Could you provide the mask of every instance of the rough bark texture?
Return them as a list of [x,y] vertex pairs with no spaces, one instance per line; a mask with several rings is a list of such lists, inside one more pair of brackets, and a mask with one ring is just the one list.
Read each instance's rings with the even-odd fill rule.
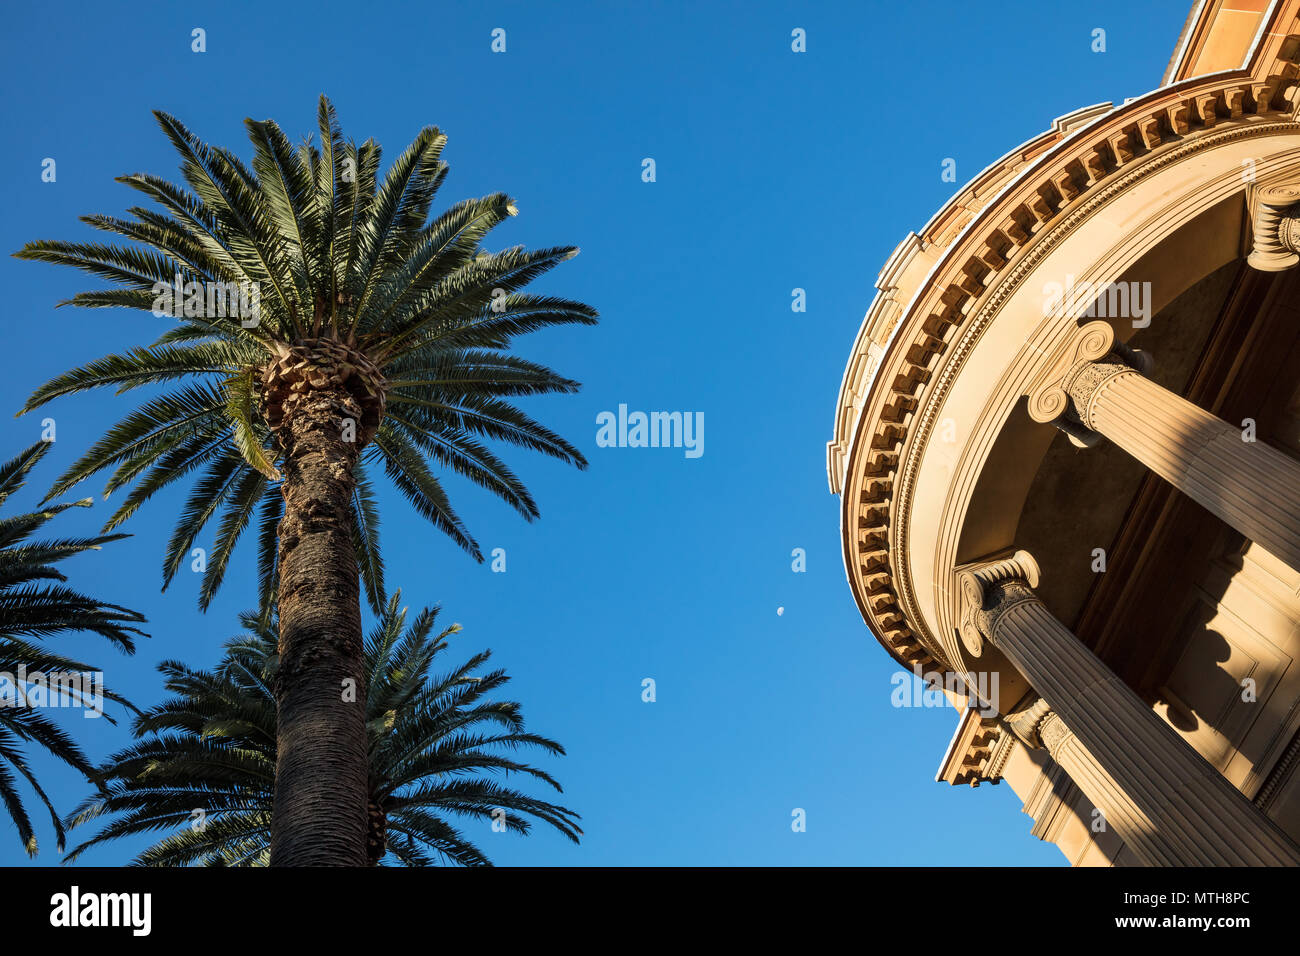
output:
[[363,866],[368,863],[368,757],[365,721],[366,682],[364,674],[358,567],[351,534],[355,466],[362,442],[345,440],[362,418],[362,407],[348,389],[330,384],[323,388],[296,388],[281,404],[277,436],[282,449],[284,516],[279,527],[279,668],[275,687],[278,713],[278,750],[270,861],[271,866]]
[[376,799],[371,798],[368,805],[367,861],[369,866],[378,866],[386,851],[386,814]]

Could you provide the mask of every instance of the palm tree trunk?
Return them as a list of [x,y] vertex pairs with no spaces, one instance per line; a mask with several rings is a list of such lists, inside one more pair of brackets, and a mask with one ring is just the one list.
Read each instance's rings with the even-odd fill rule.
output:
[[282,449],[284,514],[279,527],[279,667],[275,685],[278,716],[278,747],[270,861],[271,866],[365,866],[367,862],[368,751],[365,721],[366,683],[364,674],[358,567],[352,540],[352,499],[359,446],[344,425],[361,421],[360,405],[343,389],[326,389],[293,396],[277,434]]
[[376,798],[371,798],[368,805],[367,865],[374,867],[378,866],[386,851],[386,814]]

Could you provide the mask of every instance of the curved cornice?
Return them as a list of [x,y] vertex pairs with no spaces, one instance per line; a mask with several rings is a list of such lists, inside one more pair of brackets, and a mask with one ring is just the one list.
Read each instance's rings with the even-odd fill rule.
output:
[[[842,491],[842,537],[847,574],[864,617],[888,652],[905,664],[947,662],[943,645],[916,623],[905,565],[893,557],[903,546],[915,466],[899,458],[904,446],[924,447],[915,429],[929,435],[938,406],[931,396],[955,370],[952,351],[971,347],[971,318],[994,316],[1017,277],[1022,279],[1053,243],[1046,237],[1066,235],[1100,206],[1151,171],[1230,138],[1300,129],[1291,119],[1294,107],[1284,96],[1294,85],[1294,64],[1279,64],[1263,79],[1245,71],[1218,75],[1157,90],[1082,126],[1028,163],[971,217],[937,256],[906,306],[868,314],[845,379],[834,439],[827,452],[832,487]],[[885,271],[902,269],[901,247]],[[908,257],[922,252],[919,238]]]
[[[828,443],[828,475],[832,493],[839,493],[849,432],[854,423],[850,418],[857,398],[862,397],[876,369],[871,360],[884,352],[879,343],[880,332],[894,328],[903,308],[897,297],[901,287],[901,274],[913,267],[919,252],[933,257],[954,242],[982,208],[1015,182],[1028,163],[1111,112],[1114,105],[1108,102],[1076,110],[1054,120],[1049,130],[1030,139],[990,164],[942,206],[918,233],[910,233],[892,253],[876,280],[877,293],[862,321],[841,382],[834,439]],[[923,289],[929,276],[918,286]]]
[[[1243,140],[1286,134],[1300,139],[1300,124],[1288,120],[1279,122],[1246,122],[1228,126],[1171,147],[1111,179],[1084,203],[1046,231],[1015,267],[1000,275],[972,317],[961,326],[961,332],[926,391],[925,398],[912,422],[901,454],[890,539],[892,553],[906,554],[915,489],[920,475],[922,454],[931,440],[942,407],[983,334],[1014,294],[1033,274],[1040,263],[1103,208],[1146,179],[1189,157]],[[946,651],[951,645],[960,656],[960,648],[940,638],[948,636],[942,612],[938,622],[939,636],[931,636],[920,611],[908,561],[899,561],[896,567],[896,588],[899,606],[910,620],[917,621],[919,636]],[[970,459],[987,455],[999,430],[988,425],[977,438],[975,448],[969,445],[954,473],[962,472],[969,481],[961,486],[967,496],[979,470],[971,471]],[[961,514],[948,508],[941,537],[946,544],[935,556],[955,556]],[[1222,197],[1207,191],[1196,196],[1198,210]],[[1051,359],[1045,354],[1039,357],[1039,369]],[[956,661],[952,664],[959,670],[967,669]],[[1036,373],[1024,373],[1032,380]],[[1239,171],[1233,174],[1239,184]]]

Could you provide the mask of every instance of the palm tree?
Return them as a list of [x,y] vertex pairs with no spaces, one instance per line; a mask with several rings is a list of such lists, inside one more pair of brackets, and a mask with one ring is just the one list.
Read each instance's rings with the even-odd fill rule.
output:
[[[24,742],[36,744],[58,759],[94,780],[95,769],[75,741],[32,704],[35,694],[27,679],[51,692],[57,683],[61,705],[97,704],[88,698],[83,686],[65,678],[96,672],[91,666],[44,649],[34,642],[68,632],[85,631],[100,634],[126,653],[134,652],[134,636],[144,633],[132,625],[145,622],[139,613],[97,600],[66,586],[66,576],[53,565],[67,558],[126,536],[118,534],[79,539],[32,540],[34,534],[56,515],[69,508],[90,506],[90,499],[47,506],[42,511],[0,519],[0,683],[7,685],[0,695],[0,797],[29,856],[35,856],[38,844],[14,774],[24,777],[50,814],[59,850],[64,848],[65,830],[45,791],[40,786],[25,755]],[[0,466],[0,506],[25,484],[28,474],[51,447],[41,441]],[[103,697],[123,703],[118,695],[102,690]],[[51,683],[51,674],[65,679]]]
[[[576,843],[580,833],[574,812],[493,782],[487,773],[525,774],[561,790],[554,778],[501,752],[532,747],[561,756],[565,750],[552,740],[525,732],[519,703],[489,701],[486,696],[509,681],[503,670],[475,674],[491,656],[485,651],[444,675],[430,676],[431,665],[460,627],[454,624],[433,635],[438,609],[423,609],[408,625],[399,592],[392,597],[366,640],[365,665],[369,680],[366,710],[369,745],[367,861],[377,866],[386,854],[402,865],[423,866],[440,861],[464,865],[489,865],[486,855],[447,820],[447,815],[465,817],[527,834],[530,817],[547,822]],[[99,833],[70,852],[68,862],[95,845],[126,836],[181,827],[136,857],[136,865],[266,865],[270,855],[276,752],[276,711],[272,687],[278,662],[274,626],[252,613],[241,616],[246,635],[229,643],[220,665],[210,673],[168,661],[158,666],[173,697],[137,718],[134,729],[141,742],[108,758],[102,771],[107,793],[88,798],[69,818],[70,827],[112,817]]]
[[150,346],[100,359],[59,376],[34,392],[24,412],[70,393],[109,385],[121,390],[167,382],[168,388],[118,423],[54,484],[52,496],[99,472],[110,471],[105,492],[132,487],[104,530],[115,528],[161,488],[198,473],[164,555],[165,588],[206,526],[217,519],[215,547],[200,589],[201,607],[216,593],[237,540],[256,515],[263,614],[276,602],[281,626],[277,696],[279,738],[272,865],[365,863],[365,714],[352,702],[363,683],[359,576],[373,609],[384,603],[376,505],[367,466],[379,465],[416,510],[481,562],[483,553],[451,505],[429,461],[491,490],[531,521],[539,512],[525,485],[481,440],[503,440],[585,468],[580,451],[509,402],[511,396],[576,391],[579,384],[507,352],[514,337],[553,325],[596,323],[596,311],[580,302],[520,292],[528,283],[578,252],[575,247],[486,251],[479,245],[489,231],[518,210],[502,192],[460,202],[429,221],[430,206],[448,170],[440,157],[447,138],[435,127],[424,128],[379,181],[379,145],[344,141],[332,105],[322,96],[319,108],[320,145],[293,147],[275,122],[246,120],[254,154],[251,170],[230,150],[206,145],[171,115],[154,113],[182,159],[181,171],[192,192],[145,173],[119,178],[163,209],[132,207],[129,219],[88,215],[87,224],[132,241],[129,245],[44,241],[25,245],[18,257],[75,266],[116,286],[73,296],[69,305],[137,308],[180,318]]

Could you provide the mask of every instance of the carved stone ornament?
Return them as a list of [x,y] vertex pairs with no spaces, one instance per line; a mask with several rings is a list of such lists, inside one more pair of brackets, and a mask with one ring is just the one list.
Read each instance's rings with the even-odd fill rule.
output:
[[1055,711],[1049,711],[1036,728],[1042,745],[1052,757],[1057,758],[1063,745],[1073,734],[1065,723]]
[[1252,225],[1253,233],[1253,247],[1247,261],[1250,266],[1261,271],[1272,272],[1285,271],[1300,262],[1300,184],[1275,184],[1258,189]]
[[1052,356],[1027,393],[1029,414],[1035,421],[1054,424],[1069,435],[1076,445],[1089,446],[1100,440],[1092,428],[1089,410],[1093,400],[1110,380],[1127,372],[1148,373],[1152,366],[1150,356],[1116,341],[1113,327],[1104,320],[1094,320],[1078,328]]
[[963,646],[974,657],[982,656],[985,639],[993,640],[998,618],[1009,609],[1027,600],[1037,600],[1030,589],[1036,586],[1039,579],[1039,569],[1034,557],[1024,550],[1019,550],[1009,557],[964,568],[958,573],[958,585],[961,598],[961,623],[959,631]]
[[1039,731],[1041,725],[1052,712],[1049,703],[1035,693],[1028,698],[1029,702],[1021,706],[1014,712],[1006,717],[1005,722],[1018,739],[1031,749],[1038,749],[1042,747]]
[[1049,360],[1046,367],[1028,393],[1028,410],[1034,421],[1046,423],[1054,422],[1070,411],[1070,398],[1066,386],[1067,379],[1084,364],[1094,362],[1108,355],[1114,347],[1115,339],[1113,328],[1105,321],[1095,320],[1079,328]]

